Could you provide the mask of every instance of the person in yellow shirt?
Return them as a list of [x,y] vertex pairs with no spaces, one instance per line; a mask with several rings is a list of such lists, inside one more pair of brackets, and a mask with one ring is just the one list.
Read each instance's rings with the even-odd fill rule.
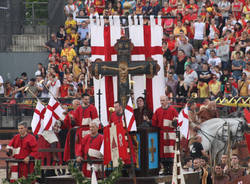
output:
[[198,97],[201,98],[208,98],[209,96],[209,88],[207,83],[202,80],[199,80],[198,83],[197,87],[198,89]]
[[238,86],[239,96],[245,97],[250,95],[249,93],[248,95],[248,89],[250,84],[250,80],[246,78],[248,77],[247,76],[245,72],[244,73],[243,71],[241,80],[238,81]]
[[74,49],[71,47],[70,47],[68,43],[65,43],[64,45],[64,49],[62,49],[60,56],[61,54],[61,58],[62,56],[66,56],[68,61],[71,62],[72,62],[73,57],[76,57],[76,53]]
[[71,43],[74,44],[75,48],[78,44],[78,40],[79,36],[77,32],[76,34],[76,30],[74,27],[71,31]]
[[66,21],[65,22],[65,26],[66,32],[67,34],[71,34],[72,28],[75,28],[76,29],[77,22],[73,19],[73,14],[69,14],[69,15]]
[[212,80],[210,81],[208,85],[209,85],[209,91],[212,99],[214,99],[220,95],[221,85],[221,81],[220,83],[217,79],[217,76],[213,74],[212,76]]
[[180,31],[182,30],[186,36],[187,32],[186,27],[183,26],[181,20],[178,20],[177,23],[177,25],[174,29],[174,34],[176,37],[180,36]]

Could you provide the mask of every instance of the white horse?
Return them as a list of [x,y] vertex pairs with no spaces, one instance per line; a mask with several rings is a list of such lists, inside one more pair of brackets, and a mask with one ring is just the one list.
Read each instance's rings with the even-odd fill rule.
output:
[[198,132],[198,135],[201,136],[202,140],[202,144],[204,148],[205,151],[209,151],[213,159],[216,159],[218,162],[218,158],[227,151],[228,139],[228,129],[230,132],[230,144],[233,145],[238,142],[244,139],[244,131],[246,131],[246,121],[242,115],[240,118],[216,118],[208,120],[202,123]]

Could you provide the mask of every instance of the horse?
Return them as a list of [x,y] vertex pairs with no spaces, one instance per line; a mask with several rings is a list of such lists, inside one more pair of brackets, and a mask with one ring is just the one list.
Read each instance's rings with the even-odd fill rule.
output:
[[[203,147],[205,151],[209,151],[211,155],[211,158],[216,160],[217,162],[223,153],[224,155],[227,151],[228,143],[229,142],[232,146],[241,141],[244,140],[244,132],[247,131],[247,125],[244,116],[241,110],[241,112],[237,112],[231,115],[229,115],[225,118],[214,118],[206,121],[202,123],[199,130],[198,131],[198,135],[201,136],[202,142]],[[228,142],[229,136],[230,134],[230,142],[229,140]]]

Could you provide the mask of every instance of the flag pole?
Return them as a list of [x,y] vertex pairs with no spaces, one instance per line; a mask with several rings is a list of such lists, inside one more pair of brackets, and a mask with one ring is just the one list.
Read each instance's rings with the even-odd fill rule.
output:
[[29,89],[29,86],[28,86],[24,89],[25,93],[27,90],[33,97],[37,99],[37,101],[39,101],[41,103],[40,99]]
[[134,166],[132,151],[131,152],[132,148],[131,145],[129,141],[129,133],[127,127],[125,112],[125,107],[123,107],[123,116],[124,122],[123,127],[125,128],[126,132],[127,139],[129,148],[129,151],[131,162],[132,173],[133,183],[136,184],[136,180],[135,169],[135,164]]
[[99,76],[99,87],[97,95],[98,95],[98,103],[99,117],[100,122],[101,120],[101,94],[102,96],[101,89],[101,73]]

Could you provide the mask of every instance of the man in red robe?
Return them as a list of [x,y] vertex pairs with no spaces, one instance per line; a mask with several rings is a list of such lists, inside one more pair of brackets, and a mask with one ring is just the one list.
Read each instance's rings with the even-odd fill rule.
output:
[[[110,120],[110,124],[112,123],[116,124],[120,124],[121,123],[123,125],[123,109],[120,103],[121,102],[116,101],[114,104],[114,108],[115,110],[112,114]],[[134,150],[134,147],[136,147],[136,141],[132,141],[134,140],[134,136],[131,134],[129,135],[128,136],[128,143],[129,143],[133,159],[134,164],[136,162],[136,158]],[[131,159],[127,159],[129,160],[124,160],[125,164],[129,164],[131,163]],[[124,127],[124,126],[120,126],[123,127]]]
[[28,134],[27,127],[27,122],[20,122],[18,125],[18,130],[19,134],[15,135],[10,142],[7,147],[7,154],[8,156],[12,156],[13,158],[24,162],[13,163],[11,167],[11,176],[10,181],[13,182],[19,178],[24,176],[25,178],[29,174],[33,172],[34,168],[34,163],[30,162],[30,160],[35,160],[33,159],[37,157],[37,142],[34,136],[30,134]]
[[153,116],[152,121],[152,126],[154,126],[160,128],[160,157],[161,161],[164,166],[164,174],[171,174],[172,172],[173,163],[174,155],[174,150],[176,135],[174,126],[172,124],[173,120],[176,120],[178,116],[178,112],[172,107],[170,106],[170,102],[167,96],[161,96],[160,99],[161,107],[156,110]]
[[74,144],[70,144],[70,142],[74,142],[75,138],[76,131],[79,126],[77,126],[74,120],[75,118],[75,114],[76,110],[80,104],[80,101],[76,99],[72,101],[72,104],[73,110],[70,111],[66,116],[64,120],[64,122],[61,128],[63,129],[67,129],[68,130],[66,139],[65,143],[64,152],[64,161],[69,161],[67,160],[71,159],[75,158],[75,146]]
[[[82,104],[78,106],[76,110],[75,111],[74,115],[71,120],[71,125],[73,125],[73,127],[77,128],[76,133],[76,139],[75,146],[74,150],[79,149],[76,147],[79,147],[82,139],[88,134],[89,134],[89,123],[94,120],[94,121],[98,120],[98,115],[96,107],[94,105],[90,104],[90,96],[87,94],[83,94],[82,99]],[[67,152],[70,150],[66,150]],[[67,154],[69,153],[64,153]],[[67,159],[66,157],[66,159],[65,162]]]
[[[99,121],[93,121],[89,124],[90,132],[89,134],[88,134],[81,140],[80,145],[76,151],[77,162],[81,163],[84,160],[90,160],[101,159],[103,156],[101,149],[103,141],[103,135],[102,135],[98,133],[99,125]],[[82,170],[85,177],[91,177],[91,167],[90,163],[89,162],[83,164]],[[93,163],[92,166],[93,169],[95,170],[97,178],[101,178],[101,167],[102,165],[97,163]]]

